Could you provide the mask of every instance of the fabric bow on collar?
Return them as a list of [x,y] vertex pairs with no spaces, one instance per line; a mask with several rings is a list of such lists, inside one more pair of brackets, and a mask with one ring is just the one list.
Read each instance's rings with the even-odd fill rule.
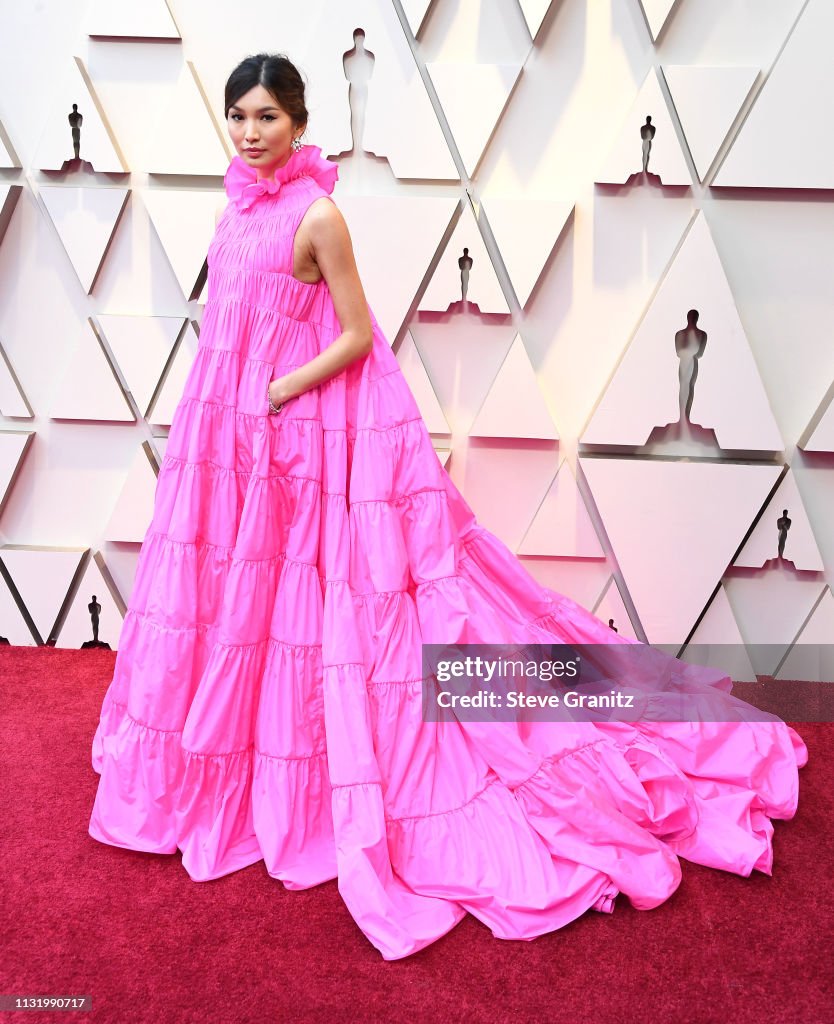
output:
[[251,166],[238,155],[233,158],[224,177],[225,190],[231,201],[246,209],[262,195],[276,195],[283,185],[290,181],[303,176],[312,177],[329,195],[333,191],[338,175],[338,164],[322,157],[320,147],[306,144],[297,152],[293,151],[285,164],[275,169],[273,175],[258,178],[258,168]]

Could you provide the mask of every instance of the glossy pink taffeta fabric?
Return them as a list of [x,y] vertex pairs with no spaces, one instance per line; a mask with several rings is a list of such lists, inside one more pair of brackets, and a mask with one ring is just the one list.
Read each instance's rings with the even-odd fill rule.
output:
[[[289,402],[278,415],[267,415],[266,384],[323,351],[341,333],[327,285],[302,283],[292,276],[293,235],[311,202],[333,191],[338,167],[308,145],[266,182],[236,156],[225,177],[230,200],[209,248],[208,294],[196,356],[173,420],[110,686],[93,743],[93,766],[101,776],[88,830],[98,841],[135,850],[175,853],[193,880],[215,879],[263,859],[268,873],[294,890],[333,879],[361,930],[387,960],[406,956],[437,940],[469,911],[501,938],[527,939],[563,926],[590,908],[609,913],[620,891],[638,908],[653,908],[674,892],[681,878],[679,857],[741,874],[771,870],[773,818],[788,819],[798,807],[798,771],[808,753],[797,733],[781,722],[423,722],[421,643],[629,643],[567,597],[540,586],[499,540],[480,525],[440,464],[411,392],[374,317],[374,350],[329,381]],[[732,702],[729,679],[704,672],[704,700]]]

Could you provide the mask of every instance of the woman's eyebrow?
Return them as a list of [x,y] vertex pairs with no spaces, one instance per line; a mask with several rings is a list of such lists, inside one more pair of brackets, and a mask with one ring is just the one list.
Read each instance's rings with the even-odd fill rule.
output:
[[[255,112],[261,112],[269,110],[278,110],[279,108],[272,106],[264,107],[260,108]],[[234,105],[229,109],[239,110],[243,110],[240,107]]]

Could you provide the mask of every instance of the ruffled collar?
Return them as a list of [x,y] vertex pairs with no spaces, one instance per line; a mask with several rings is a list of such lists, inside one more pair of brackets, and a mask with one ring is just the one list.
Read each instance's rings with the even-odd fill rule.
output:
[[287,162],[275,170],[273,176],[258,178],[258,169],[251,166],[238,155],[233,158],[224,177],[224,186],[229,199],[245,210],[261,195],[276,195],[284,184],[299,177],[310,176],[330,195],[338,178],[338,164],[321,156],[320,146],[304,145],[300,150],[292,152]]

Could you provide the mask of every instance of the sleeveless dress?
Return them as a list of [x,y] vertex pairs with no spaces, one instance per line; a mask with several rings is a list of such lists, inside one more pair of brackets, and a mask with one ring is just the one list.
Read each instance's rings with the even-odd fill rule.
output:
[[[673,894],[681,879],[679,857],[746,876],[755,870],[771,874],[773,823],[794,816],[806,747],[795,731],[780,721],[555,721],[528,723],[424,720],[421,644],[632,643],[567,597],[539,585],[501,541],[482,527],[438,460],[419,410],[373,313],[373,351],[269,415],[267,382],[312,359],[340,335],[340,327],[326,282],[307,284],[292,277],[294,234],[311,203],[332,193],[339,169],[307,145],[266,181],[237,156],[224,176],[229,201],[208,250],[208,295],[197,350],[171,428],[110,683],[93,741],[92,762],[100,777],[89,826],[92,838],[117,847],[181,856],[191,880],[213,880],[259,861],[290,890],[333,880],[360,929],[388,961],[428,946],[471,912],[501,939],[529,939],[567,924],[589,909],[610,913],[621,891],[637,909],[653,908]],[[730,695],[730,678],[665,657],[691,691],[721,705],[724,720],[747,706]]]

